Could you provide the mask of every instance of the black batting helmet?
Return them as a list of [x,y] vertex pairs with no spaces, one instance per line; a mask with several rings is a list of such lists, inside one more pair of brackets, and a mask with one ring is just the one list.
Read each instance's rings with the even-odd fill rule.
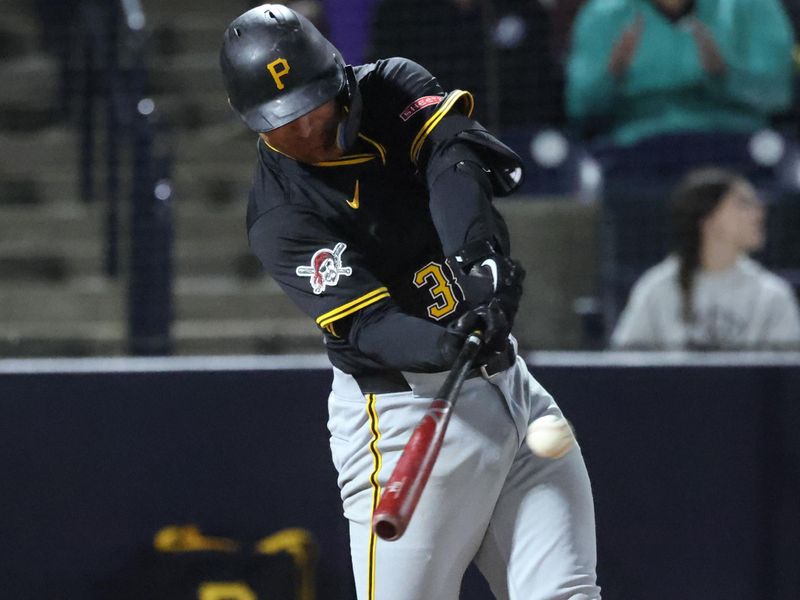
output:
[[249,10],[231,22],[225,33],[220,56],[220,63],[230,104],[251,130],[258,132],[268,132],[302,116],[344,92],[349,97],[349,75],[340,52],[303,16],[282,5],[266,4]]

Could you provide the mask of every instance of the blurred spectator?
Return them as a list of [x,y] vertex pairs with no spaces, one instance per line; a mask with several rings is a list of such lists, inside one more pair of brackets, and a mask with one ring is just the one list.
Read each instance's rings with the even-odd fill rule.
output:
[[727,132],[750,133],[767,126],[770,116],[788,108],[791,101],[792,50],[793,36],[789,22],[779,0],[590,0],[580,11],[573,31],[572,46],[567,69],[567,114],[584,131],[609,134],[615,145],[631,145],[648,137],[677,132]]
[[748,257],[747,253],[762,247],[764,240],[764,211],[754,189],[747,180],[731,172],[718,169],[705,169],[691,172],[674,193],[672,207],[674,235],[673,253],[657,265],[648,270],[635,285],[629,301],[612,336],[611,345],[617,348],[658,349],[800,349],[800,312],[792,289],[787,283]]
[[563,123],[563,83],[553,62],[549,46],[549,13],[538,0],[382,0],[377,7],[373,24],[368,59],[391,56],[405,56],[419,63],[435,74],[446,89],[466,89],[476,97],[476,117],[490,126],[499,128],[524,125]]

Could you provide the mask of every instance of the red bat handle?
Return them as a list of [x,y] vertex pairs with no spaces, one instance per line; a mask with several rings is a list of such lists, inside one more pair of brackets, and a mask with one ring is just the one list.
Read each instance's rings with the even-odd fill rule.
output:
[[377,535],[388,542],[403,536],[438,455],[458,394],[482,342],[479,331],[469,335],[440,390],[409,439],[385,487],[379,503],[373,515],[372,526]]
[[377,535],[383,539],[393,541],[402,536],[409,522],[438,455],[451,414],[452,402],[436,398],[430,405],[425,415],[415,429],[406,445],[400,458],[389,480],[384,488],[383,494],[373,516],[373,527]]

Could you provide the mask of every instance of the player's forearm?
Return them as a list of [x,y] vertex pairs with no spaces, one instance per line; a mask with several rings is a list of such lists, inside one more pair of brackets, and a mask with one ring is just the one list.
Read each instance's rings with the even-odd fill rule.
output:
[[430,209],[433,221],[442,243],[444,254],[448,256],[452,255],[469,242],[481,239],[493,239],[496,234],[496,226],[491,208],[491,184],[487,175],[477,164],[468,162],[453,166],[439,175],[429,187],[430,195]]
[[350,328],[349,341],[358,350],[389,368],[413,372],[433,372],[445,370],[449,367],[446,360],[439,349],[439,341],[445,329],[431,322],[405,314],[395,306],[387,304],[374,309],[361,311],[354,317]]

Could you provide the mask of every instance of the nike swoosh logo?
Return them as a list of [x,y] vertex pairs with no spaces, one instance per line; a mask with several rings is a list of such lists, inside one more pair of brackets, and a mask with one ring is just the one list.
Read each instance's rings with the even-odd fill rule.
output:
[[496,263],[494,259],[485,259],[481,266],[488,266],[491,272],[493,281],[493,291],[497,291],[498,279],[498,271]]
[[356,181],[354,193],[352,200],[348,199],[347,203],[352,209],[356,210],[360,207],[359,194],[359,180],[357,179]]

